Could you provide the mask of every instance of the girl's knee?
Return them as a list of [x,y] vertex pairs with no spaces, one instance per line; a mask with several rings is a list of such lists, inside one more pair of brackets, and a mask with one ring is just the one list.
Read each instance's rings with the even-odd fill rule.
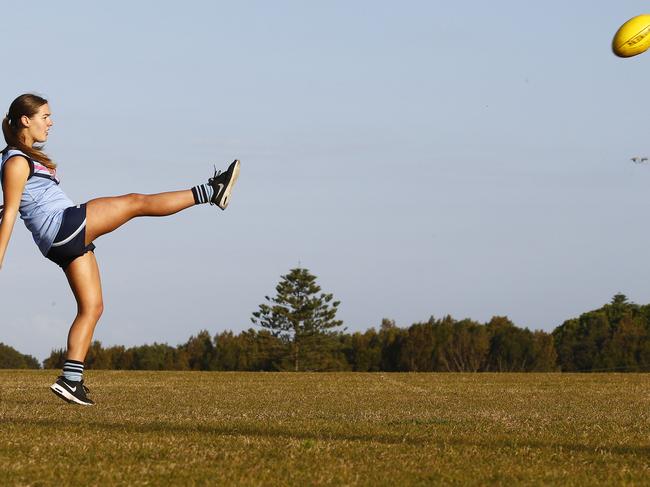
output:
[[126,195],[127,200],[129,208],[132,210],[135,216],[141,216],[144,212],[145,203],[146,195],[138,193],[131,193]]
[[91,303],[86,303],[81,307],[79,309],[79,314],[98,321],[103,313],[104,309],[103,301],[99,300]]

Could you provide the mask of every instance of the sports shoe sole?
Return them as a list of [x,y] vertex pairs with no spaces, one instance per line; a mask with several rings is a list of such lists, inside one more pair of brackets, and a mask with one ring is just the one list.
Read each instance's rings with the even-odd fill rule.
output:
[[222,210],[225,210],[229,203],[229,200],[232,189],[238,178],[240,169],[240,160],[236,160],[232,163],[236,165],[233,170],[232,176],[227,186],[224,191],[223,197],[218,205]]
[[94,404],[86,403],[81,401],[73,395],[57,384],[55,383],[50,386],[51,391],[62,399],[69,403],[73,403],[86,406],[91,406]]

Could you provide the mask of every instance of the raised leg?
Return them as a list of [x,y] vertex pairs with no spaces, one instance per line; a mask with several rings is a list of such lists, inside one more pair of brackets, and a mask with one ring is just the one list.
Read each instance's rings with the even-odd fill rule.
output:
[[195,204],[192,190],[186,190],[147,195],[134,193],[115,197],[106,197],[90,200],[86,207],[86,234],[85,241],[86,245],[100,236],[111,232],[135,217],[144,216],[167,216],[178,212]]
[[67,359],[83,362],[91,343],[95,327],[103,311],[103,301],[99,270],[94,253],[89,252],[77,258],[66,268],[65,273],[77,303],[78,310],[69,332],[67,344]]

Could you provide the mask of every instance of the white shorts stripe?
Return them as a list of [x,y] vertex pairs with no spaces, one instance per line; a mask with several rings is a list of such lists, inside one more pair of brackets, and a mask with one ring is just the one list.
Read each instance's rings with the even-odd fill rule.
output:
[[56,247],[64,245],[70,241],[79,234],[86,224],[86,218],[82,223],[70,236],[63,240],[52,244],[52,247]]

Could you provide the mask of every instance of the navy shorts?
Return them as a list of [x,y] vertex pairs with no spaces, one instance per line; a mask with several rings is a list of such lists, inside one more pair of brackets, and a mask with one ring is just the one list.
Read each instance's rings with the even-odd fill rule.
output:
[[65,270],[72,261],[90,251],[95,249],[94,243],[85,246],[86,210],[86,205],[83,204],[66,208],[64,211],[61,226],[46,257],[58,265]]

